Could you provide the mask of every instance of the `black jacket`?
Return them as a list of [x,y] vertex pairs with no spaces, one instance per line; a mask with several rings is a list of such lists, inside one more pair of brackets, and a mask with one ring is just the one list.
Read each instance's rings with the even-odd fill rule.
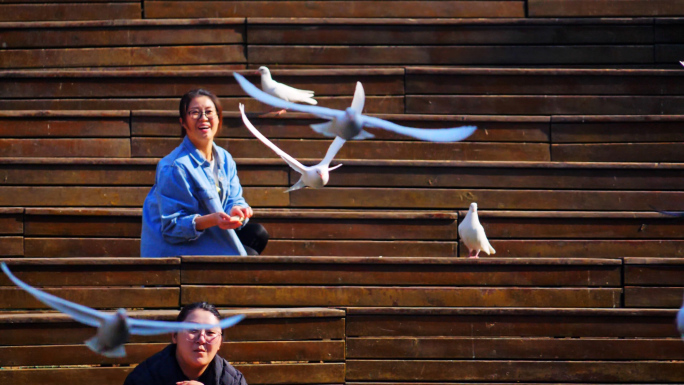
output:
[[[124,385],[175,385],[176,382],[189,380],[183,373],[178,363],[175,355],[176,349],[176,344],[171,344],[159,352],[148,358],[134,369],[126,378]],[[205,385],[247,385],[243,375],[225,360],[217,354],[202,375],[196,380]]]

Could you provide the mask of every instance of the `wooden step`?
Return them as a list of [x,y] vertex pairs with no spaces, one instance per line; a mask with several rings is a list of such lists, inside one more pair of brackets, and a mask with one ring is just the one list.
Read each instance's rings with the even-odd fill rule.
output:
[[6,3],[0,4],[0,22],[45,21],[82,20],[107,20],[130,19],[141,19],[142,11],[141,3],[137,2],[127,2],[119,0],[108,0],[104,2],[97,1],[89,2],[78,1],[70,4],[61,1],[61,0],[43,3],[34,3],[30,0],[26,1],[19,0],[9,4]]
[[611,17],[654,16],[658,17],[669,16],[683,16],[682,7],[684,6],[684,2],[677,0],[658,0],[654,1],[642,0],[634,0],[626,2],[617,0],[588,1],[584,0],[530,0],[528,7],[529,17]]
[[662,308],[666,307],[677,308],[682,307],[682,297],[684,293],[684,260],[676,258],[625,258],[624,278],[625,290],[625,305],[632,307],[655,307]]

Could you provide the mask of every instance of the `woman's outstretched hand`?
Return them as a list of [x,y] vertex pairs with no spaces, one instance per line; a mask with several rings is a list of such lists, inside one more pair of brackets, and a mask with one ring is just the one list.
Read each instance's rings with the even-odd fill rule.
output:
[[238,215],[234,215],[232,216],[222,212],[214,213],[202,216],[196,218],[195,223],[196,229],[199,231],[212,227],[217,226],[220,228],[225,230],[230,229],[235,229],[242,226],[244,220],[244,216]]
[[253,211],[251,207],[233,206],[230,212],[230,216],[235,216],[243,218],[251,218],[253,215]]

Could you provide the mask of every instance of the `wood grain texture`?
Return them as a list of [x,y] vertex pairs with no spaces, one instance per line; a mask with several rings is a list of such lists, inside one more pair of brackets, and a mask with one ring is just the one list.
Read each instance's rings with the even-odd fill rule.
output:
[[[497,251],[497,256],[518,257],[548,257],[552,258],[565,257],[581,257],[612,258],[633,257],[656,258],[664,256],[673,257],[684,257],[684,241],[678,240],[552,240],[520,240],[499,239],[491,241]],[[466,256],[468,251],[463,245],[458,255]],[[488,258],[484,253],[483,257]]]
[[34,139],[0,139],[0,140],[0,156],[5,157],[38,157],[42,156],[61,157],[113,157],[128,158],[131,156],[130,139]]
[[[61,288],[40,288],[44,291],[70,301],[94,308],[108,309],[125,308],[178,308],[180,288],[175,287],[63,287]],[[45,309],[49,307],[36,299],[25,291],[15,287],[0,287],[0,296],[5,310]]]
[[625,0],[620,1],[612,0],[589,1],[585,0],[530,0],[528,6],[529,17],[614,17],[645,16],[684,16],[684,2],[680,0]]
[[626,307],[645,308],[680,308],[682,305],[682,298],[684,294],[684,285],[678,285],[681,287],[657,287],[625,286],[624,291],[624,301]]
[[39,138],[52,137],[57,138],[72,137],[79,138],[106,137],[110,138],[117,137],[130,137],[129,119],[128,116],[114,117],[53,117],[49,116],[43,117],[35,117],[31,116],[19,117],[0,117],[0,135],[3,139],[12,138]]
[[458,243],[442,241],[436,242],[412,241],[361,241],[357,240],[349,241],[317,240],[279,240],[270,240],[264,252],[273,255],[332,256],[405,256],[428,255],[439,257],[454,257],[458,255]]
[[122,19],[141,19],[141,4],[132,2],[112,2],[110,3],[98,3],[66,4],[53,3],[43,4],[0,4],[0,22],[27,21],[66,20],[99,20]]
[[24,238],[21,236],[0,236],[0,256],[6,257],[13,256],[24,256]]
[[572,144],[552,144],[551,149],[551,158],[555,161],[560,161],[599,162],[603,161],[612,162],[683,162],[684,158],[681,149],[684,142],[668,142],[666,143],[594,143]]

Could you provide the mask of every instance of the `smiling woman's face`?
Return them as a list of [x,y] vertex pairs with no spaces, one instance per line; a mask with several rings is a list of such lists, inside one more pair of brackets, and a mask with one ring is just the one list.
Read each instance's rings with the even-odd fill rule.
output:
[[192,142],[198,148],[203,147],[212,142],[218,130],[219,119],[217,115],[217,110],[212,100],[206,96],[196,96],[190,103],[187,110],[187,114],[184,120],[181,117],[181,124],[185,129],[187,135]]
[[[186,365],[195,368],[202,368],[209,365],[217,353],[222,343],[221,329],[217,327],[209,330],[189,331],[182,331],[172,335],[172,341],[177,345],[176,352],[176,358],[182,366]],[[218,324],[219,320],[211,312],[201,309],[196,309],[187,316],[183,322],[187,322],[207,324]]]

